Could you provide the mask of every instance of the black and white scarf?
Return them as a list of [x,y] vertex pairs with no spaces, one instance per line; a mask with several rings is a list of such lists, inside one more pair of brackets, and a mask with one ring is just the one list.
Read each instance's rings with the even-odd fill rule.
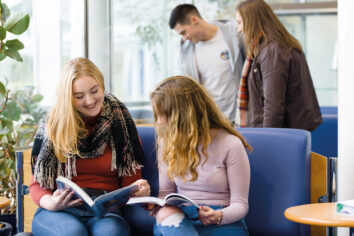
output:
[[136,169],[141,169],[144,158],[136,127],[134,122],[125,105],[112,95],[106,92],[104,99],[102,110],[98,118],[94,129],[90,135],[84,138],[78,140],[78,149],[81,157],[73,155],[69,157],[65,163],[65,169],[62,168],[62,165],[55,156],[52,142],[49,139],[46,132],[46,121],[41,122],[36,135],[32,151],[32,172],[34,179],[43,187],[51,189],[55,189],[55,180],[57,176],[62,175],[70,179],[72,176],[76,176],[76,158],[96,158],[102,156],[107,145],[111,145],[112,153],[111,171],[117,170],[119,177],[130,176],[132,171],[135,173]]

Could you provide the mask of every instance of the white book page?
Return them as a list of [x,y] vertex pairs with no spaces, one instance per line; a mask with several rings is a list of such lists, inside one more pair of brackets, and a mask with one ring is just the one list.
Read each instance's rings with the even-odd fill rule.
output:
[[165,196],[165,201],[168,202],[170,201],[171,203],[176,202],[183,202],[188,203],[197,207],[200,208],[200,207],[195,201],[191,199],[186,196],[183,196],[177,193],[171,193]]
[[163,206],[165,203],[166,202],[162,199],[161,199],[154,197],[133,197],[135,198],[130,198],[128,202],[126,203],[128,204],[145,203],[152,203],[157,204],[161,206]]

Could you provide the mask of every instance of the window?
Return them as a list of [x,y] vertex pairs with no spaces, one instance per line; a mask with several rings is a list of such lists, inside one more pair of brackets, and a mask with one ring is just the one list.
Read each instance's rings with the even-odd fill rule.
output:
[[39,93],[44,95],[43,106],[51,106],[54,102],[56,91],[56,86],[63,64],[71,58],[79,56],[84,56],[83,17],[83,1],[57,0],[45,1],[47,0],[37,0],[33,1],[27,0],[20,0],[16,1],[5,1],[12,12],[27,12],[30,16],[30,24],[28,30],[22,35],[20,35],[20,39],[26,47],[20,52],[23,58],[23,63],[19,63],[11,59],[5,59],[0,65],[0,74],[3,80],[7,81],[10,88],[15,89],[28,85],[34,85]]
[[[102,71],[105,77],[106,88],[126,104],[136,119],[145,119],[140,122],[152,122],[152,115],[149,99],[149,95],[157,82],[167,77],[178,74],[178,59],[180,38],[174,31],[169,29],[168,20],[171,10],[178,4],[186,2],[193,2],[199,9],[203,17],[207,20],[211,20],[219,18],[234,19],[236,2],[231,0],[201,0],[189,1],[173,0],[169,1],[151,0],[142,1],[138,0],[50,0],[12,0],[6,2],[12,11],[26,12],[30,14],[31,21],[28,31],[19,38],[25,44],[25,48],[20,52],[25,62],[19,63],[8,58],[0,64],[0,80],[7,80],[11,89],[15,89],[27,85],[35,85],[38,92],[45,96],[43,106],[50,106],[54,103],[56,87],[63,64],[72,58],[85,55],[95,62]],[[301,42],[308,61],[319,101],[321,106],[337,106],[337,70],[336,59],[337,21],[337,2],[320,0],[268,0],[272,7],[288,30]]]

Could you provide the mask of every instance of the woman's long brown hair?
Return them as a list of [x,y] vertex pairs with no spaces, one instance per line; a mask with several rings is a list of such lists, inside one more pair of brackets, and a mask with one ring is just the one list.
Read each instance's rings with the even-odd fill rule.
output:
[[242,2],[236,7],[236,11],[239,13],[242,18],[243,22],[243,31],[245,38],[245,43],[248,54],[252,56],[252,58],[256,57],[259,53],[259,46],[261,37],[267,44],[272,41],[277,43],[278,45],[290,48],[288,54],[292,48],[300,52],[302,52],[301,46],[297,39],[292,36],[285,28],[278,18],[274,13],[270,6],[262,0],[247,0]]

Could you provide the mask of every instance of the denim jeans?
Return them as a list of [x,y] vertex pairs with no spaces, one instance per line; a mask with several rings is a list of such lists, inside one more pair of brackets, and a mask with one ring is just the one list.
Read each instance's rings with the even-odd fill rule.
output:
[[130,235],[130,229],[128,223],[121,217],[119,212],[111,213],[106,214],[104,217],[96,218],[92,215],[88,214],[84,215],[76,214],[75,207],[68,210],[53,212],[39,207],[32,222],[32,231],[34,236],[48,235],[59,236],[69,236],[76,235],[74,236],[103,235]]
[[[230,224],[224,225],[210,225],[204,226],[198,218],[198,212],[196,207],[192,206],[181,207],[184,213],[184,217],[182,221],[178,225],[174,224],[168,225],[163,225],[163,221],[159,224],[155,223],[154,228],[154,235],[157,236],[165,235],[174,236],[192,236],[196,235],[209,236],[219,236],[217,235],[226,236],[248,236],[248,232],[247,227],[244,220],[242,219],[239,221]],[[225,206],[208,206],[215,210],[223,208]]]

